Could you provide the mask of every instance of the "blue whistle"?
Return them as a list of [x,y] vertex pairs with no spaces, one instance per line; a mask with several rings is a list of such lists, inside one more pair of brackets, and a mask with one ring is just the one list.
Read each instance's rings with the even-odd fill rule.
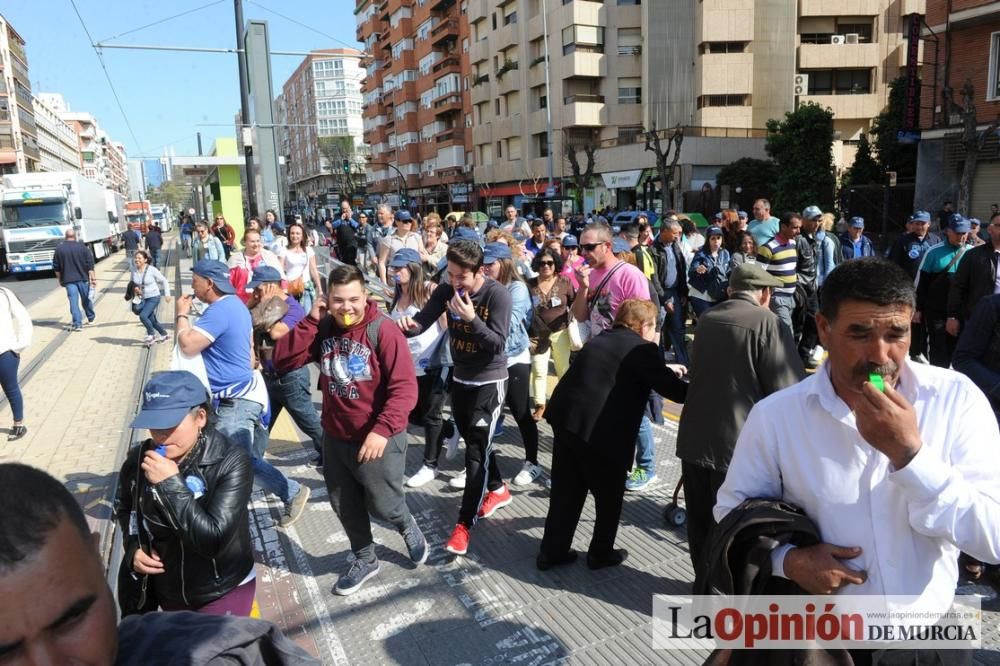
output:
[[[462,289],[457,289],[456,293],[460,298],[464,298],[466,292]],[[452,312],[448,312],[452,320],[459,320],[460,316]]]
[[160,445],[155,448],[155,452],[159,455],[165,457],[166,452],[166,448],[164,445]]

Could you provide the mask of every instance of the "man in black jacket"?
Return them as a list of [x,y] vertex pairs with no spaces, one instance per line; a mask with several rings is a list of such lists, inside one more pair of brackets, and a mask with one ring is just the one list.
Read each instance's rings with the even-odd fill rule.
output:
[[[940,236],[929,232],[930,216],[929,212],[917,210],[912,214],[907,224],[908,231],[897,239],[890,250],[888,260],[906,270],[912,279],[916,280],[924,256],[930,248],[941,242]],[[925,325],[921,322],[912,322],[911,327],[911,338],[910,355],[911,359],[927,363],[928,356],[927,333]]]
[[801,235],[796,239],[797,251],[796,273],[797,305],[793,315],[793,334],[798,343],[799,355],[808,367],[815,368],[818,364],[818,359],[812,354],[818,342],[815,318],[818,308],[817,261],[819,242],[816,236],[821,216],[808,217],[803,214]]
[[65,287],[69,301],[72,321],[72,331],[77,332],[82,330],[82,317],[79,306],[82,301],[88,324],[95,320],[95,313],[89,293],[91,287],[96,286],[96,280],[94,256],[90,248],[76,241],[76,231],[70,228],[65,235],[65,240],[57,247],[53,257],[53,267],[57,280],[61,286]]
[[557,386],[546,408],[546,419],[553,427],[552,492],[537,564],[541,570],[574,561],[577,555],[570,547],[588,491],[595,496],[596,518],[587,558],[590,569],[619,565],[627,556],[627,552],[614,547],[625,491],[626,473],[635,457],[635,444],[646,401],[651,389],[676,402],[684,402],[687,388],[670,367],[664,365],[656,341],[656,308],[649,300],[629,299],[620,305],[613,328],[588,341]]
[[975,307],[983,297],[998,293],[997,274],[998,257],[1000,259],[1000,213],[991,218],[988,230],[991,242],[980,245],[967,251],[959,262],[951,283],[948,296],[946,330],[951,335],[957,337],[963,324],[969,320]]
[[681,224],[674,218],[667,217],[659,221],[659,233],[653,244],[654,251],[659,255],[664,270],[656,276],[663,289],[661,302],[666,314],[662,328],[664,348],[667,340],[669,340],[678,363],[686,365],[689,360],[685,338],[685,311],[688,294],[687,275],[687,263],[679,242],[681,235]]

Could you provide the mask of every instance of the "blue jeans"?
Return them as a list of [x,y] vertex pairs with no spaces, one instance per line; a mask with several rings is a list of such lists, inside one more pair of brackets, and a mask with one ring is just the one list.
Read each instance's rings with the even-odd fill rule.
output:
[[795,300],[793,294],[773,293],[770,302],[770,310],[778,317],[780,321],[788,330],[794,340],[794,328],[792,318],[795,307]]
[[163,326],[158,322],[157,314],[157,310],[160,300],[160,296],[155,296],[143,300],[138,316],[145,328],[148,335],[152,336],[154,333],[158,333],[162,336],[166,336],[167,333]]
[[255,481],[265,490],[273,493],[287,504],[299,492],[299,484],[294,480],[288,478],[263,458],[268,439],[267,432],[260,424],[260,416],[263,409],[260,403],[244,399],[236,398],[221,401],[217,410],[216,430],[228,438],[231,442],[247,451],[251,458]]
[[136,265],[134,260],[136,252],[136,250],[132,250],[126,249],[126,257],[128,262],[130,274],[136,272]]
[[159,259],[161,251],[159,248],[154,250],[148,250],[151,257],[151,262],[154,267],[159,267]]
[[689,298],[695,316],[699,317],[717,303],[692,296]]
[[[666,314],[661,331],[668,336],[678,364],[689,365],[689,358],[686,346],[684,325],[685,325],[683,308],[677,293],[676,289],[665,289],[663,297],[663,304]],[[674,310],[671,314],[665,306],[669,302],[673,303]]]
[[93,321],[96,316],[89,298],[89,282],[85,281],[78,282],[69,282],[64,285],[68,296],[73,326],[79,328],[82,324],[82,316],[79,305],[82,302],[88,321]]
[[654,472],[654,442],[652,426],[650,419],[644,415],[641,422],[638,434],[635,462],[636,468],[640,468],[647,471],[651,476]]
[[20,423],[23,418],[23,399],[18,380],[18,369],[21,355],[9,350],[0,355],[0,385],[11,407],[14,423]]
[[288,410],[291,417],[297,426],[312,440],[313,446],[318,452],[322,452],[324,434],[318,414],[312,402],[311,379],[308,365],[279,376],[265,376],[271,407],[271,419],[267,430],[270,432],[283,408]]

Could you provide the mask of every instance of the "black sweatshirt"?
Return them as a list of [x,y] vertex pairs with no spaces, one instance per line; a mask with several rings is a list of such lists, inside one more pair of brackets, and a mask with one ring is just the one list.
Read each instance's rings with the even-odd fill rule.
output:
[[[454,365],[454,377],[456,381],[468,383],[483,383],[505,379],[507,375],[505,346],[508,333],[512,307],[511,297],[504,286],[487,276],[482,287],[470,297],[477,316],[469,323],[448,314],[449,343]],[[432,324],[444,313],[448,311],[448,303],[456,292],[451,285],[441,284],[435,290],[422,310],[413,317],[423,331]]]

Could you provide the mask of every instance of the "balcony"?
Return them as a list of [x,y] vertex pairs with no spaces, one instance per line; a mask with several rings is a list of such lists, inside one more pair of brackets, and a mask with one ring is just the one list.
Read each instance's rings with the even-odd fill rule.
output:
[[878,66],[880,60],[878,44],[870,43],[857,44],[800,44],[799,49],[799,70],[811,69],[846,68],[874,68]]
[[607,76],[607,65],[605,55],[601,53],[586,52],[577,50],[564,57],[563,78],[579,77],[592,78],[598,78]]
[[875,94],[840,94],[838,95],[807,95],[799,97],[801,102],[812,102],[824,107],[829,107],[833,112],[836,119],[871,119],[881,111],[879,96]]
[[416,164],[420,163],[420,142],[413,142],[400,147],[397,147],[395,161],[397,165],[406,164]]
[[456,56],[450,56],[433,65],[432,71],[436,78],[441,75],[452,73],[461,74],[460,59]]
[[437,48],[446,43],[452,41],[457,41],[459,32],[459,23],[457,18],[450,18],[441,22],[431,30],[431,42],[433,47]]
[[30,94],[25,93],[23,88],[15,85],[15,96],[17,103],[23,107],[26,111],[33,112],[33,103]]
[[471,42],[469,56],[469,62],[473,64],[490,60],[489,59],[490,51],[489,39],[482,39],[477,41]]
[[491,121],[486,123],[477,125],[473,127],[473,142],[475,145],[488,144],[493,142],[493,125]]
[[462,111],[462,95],[457,92],[452,92],[444,95],[434,101],[434,112],[435,116],[441,116],[456,112]]
[[464,131],[460,128],[453,128],[435,135],[434,140],[438,148],[457,143],[460,144],[464,144]]
[[490,0],[469,0],[467,12],[469,22],[473,23],[480,19],[484,19],[488,18],[491,10],[491,4]]
[[840,16],[876,16],[882,14],[884,2],[880,0],[800,0],[799,17],[810,17],[817,16],[821,17]]
[[405,81],[400,85],[392,90],[392,100],[394,104],[399,104],[409,100],[416,101],[418,98],[418,94],[416,91],[416,81]]
[[605,124],[602,120],[602,116],[605,109],[604,98],[598,95],[574,95],[564,98],[565,105],[561,111],[564,127],[600,127]]
[[494,34],[496,35],[495,45],[499,51],[511,46],[515,46],[519,44],[519,24],[515,22],[500,27]]

